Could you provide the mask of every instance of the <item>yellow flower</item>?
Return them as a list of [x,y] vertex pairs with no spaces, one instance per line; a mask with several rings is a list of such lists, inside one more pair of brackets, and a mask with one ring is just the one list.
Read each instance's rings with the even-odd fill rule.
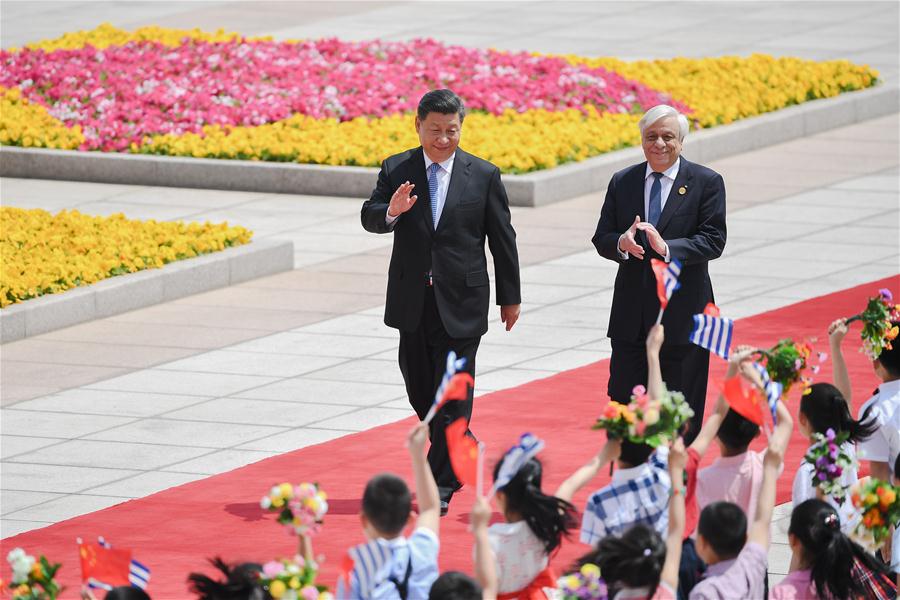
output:
[[[54,215],[39,209],[25,209],[3,206],[0,210],[0,307],[50,293],[55,293],[117,275],[160,266],[172,261],[215,250],[209,243],[215,240],[216,247],[235,246],[249,242],[253,233],[241,227],[230,227],[226,224],[141,221],[128,220],[120,214],[103,217],[93,217],[74,211],[62,211]],[[187,250],[179,256],[171,251],[176,245]]]
[[287,587],[285,583],[280,580],[274,580],[269,585],[269,592],[271,596],[277,600],[282,597],[286,591]]
[[587,577],[600,577],[601,572],[599,567],[594,564],[589,563],[582,566],[580,570],[581,574]]

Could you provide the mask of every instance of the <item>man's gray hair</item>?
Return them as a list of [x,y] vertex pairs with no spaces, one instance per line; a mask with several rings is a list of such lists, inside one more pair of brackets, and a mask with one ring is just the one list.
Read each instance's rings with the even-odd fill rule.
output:
[[662,104],[655,106],[647,111],[640,120],[638,124],[642,136],[645,129],[659,120],[668,117],[677,117],[679,127],[680,141],[683,141],[689,130],[689,123],[687,118],[676,109],[671,106]]

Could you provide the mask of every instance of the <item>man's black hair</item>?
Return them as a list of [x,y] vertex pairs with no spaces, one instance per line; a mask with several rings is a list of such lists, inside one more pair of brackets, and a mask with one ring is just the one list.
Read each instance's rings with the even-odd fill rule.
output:
[[458,114],[461,124],[466,116],[466,110],[462,99],[452,91],[448,89],[438,89],[426,93],[420,100],[417,110],[417,114],[419,121],[424,121],[429,113],[452,114]]

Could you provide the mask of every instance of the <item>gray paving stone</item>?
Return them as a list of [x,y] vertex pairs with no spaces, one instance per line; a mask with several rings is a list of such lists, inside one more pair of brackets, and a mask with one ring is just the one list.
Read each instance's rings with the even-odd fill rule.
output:
[[82,467],[70,465],[43,464],[37,463],[19,463],[12,461],[3,461],[3,488],[27,491],[62,493],[73,493],[81,491],[87,488],[114,481],[137,474],[139,470],[129,469],[117,469],[94,467]]
[[236,450],[232,449],[218,451],[190,460],[167,467],[163,470],[168,472],[191,473],[206,475],[213,475],[233,470],[278,454],[276,453],[251,450]]
[[133,421],[130,417],[121,417],[42,412],[16,409],[2,409],[2,429],[3,435],[15,435],[37,437],[60,438],[76,437]]
[[[185,413],[193,409],[184,409],[168,414],[166,418],[144,419],[124,426],[112,428],[84,437],[88,440],[118,442],[153,445],[165,445],[213,449],[230,447],[236,444],[284,431],[285,427],[269,426],[249,421],[239,423],[229,422],[227,418],[217,418],[207,410],[199,412]],[[207,409],[215,407],[217,403],[225,403],[223,410],[227,410],[229,402],[223,399],[212,401],[204,405]]]
[[86,440],[71,440],[57,445],[44,448],[9,459],[7,463],[21,463],[59,466],[67,468],[74,467],[114,469],[118,470],[130,467],[138,467],[145,470],[156,469],[174,462],[199,456],[208,453],[210,449],[167,445],[127,443]]
[[[174,419],[184,419],[194,421],[208,421],[220,426],[225,423],[234,423],[241,427],[252,424],[278,426],[280,431],[285,427],[296,427],[313,423],[338,415],[355,411],[352,406],[317,403],[305,403],[237,398],[221,398],[170,413],[167,417]],[[229,446],[239,442],[240,436],[223,436],[219,439],[230,440]],[[252,437],[261,437],[259,434]]]
[[8,514],[9,519],[58,522],[89,512],[93,512],[130,500],[125,497],[99,496],[80,494],[74,494],[40,503]]
[[204,478],[199,474],[173,473],[158,471],[152,471],[130,477],[111,483],[84,490],[88,494],[96,496],[108,496],[138,498],[147,496],[167,489]]
[[202,394],[210,396],[226,395],[275,382],[275,378],[244,375],[221,374],[181,371],[172,371],[160,369],[149,369],[110,379],[88,386],[92,389],[173,394]]
[[64,494],[13,490],[12,490],[5,489],[0,491],[0,509],[4,516],[28,507],[46,502],[64,496]]
[[236,449],[257,450],[284,453],[322,443],[355,433],[351,430],[323,429],[308,427],[302,427],[243,444]]
[[[196,396],[120,391],[91,390],[76,388],[22,402],[16,404],[16,409],[36,411],[73,413],[78,414],[94,414],[124,417],[146,417],[156,415],[201,402],[209,398],[208,396]],[[4,449],[8,437],[4,435],[3,439]]]

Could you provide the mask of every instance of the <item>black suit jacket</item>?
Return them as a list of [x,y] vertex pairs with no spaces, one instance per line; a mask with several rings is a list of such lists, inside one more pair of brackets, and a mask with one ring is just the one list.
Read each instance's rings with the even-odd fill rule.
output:
[[[724,181],[720,175],[708,168],[688,161],[682,157],[679,170],[656,228],[667,243],[672,258],[681,261],[683,267],[679,280],[682,286],[673,293],[661,322],[666,330],[666,344],[686,344],[693,326],[692,315],[701,312],[707,303],[714,301],[707,262],[720,256],[726,243],[726,205]],[[637,214],[645,221],[644,200],[646,161],[616,173],[610,181],[593,242],[601,256],[619,263],[607,335],[612,339],[636,342],[642,340],[655,322],[660,306],[656,292],[656,281],[649,262],[651,258],[664,258],[652,250],[643,233],[639,231],[638,241],[645,249],[644,261],[631,257],[624,261],[617,252],[618,239],[633,223]]]
[[[430,269],[433,275],[435,299],[446,331],[453,338],[477,337],[486,333],[490,290],[484,245],[486,238],[494,261],[497,305],[521,303],[518,258],[514,230],[511,223],[507,197],[497,166],[457,148],[445,203],[436,230],[433,225],[423,150],[419,147],[390,157],[383,162],[375,190],[361,208],[361,222],[366,230],[377,233],[394,232],[392,255],[389,268],[385,320],[388,326],[407,331],[414,331],[421,319],[425,289],[425,275]],[[389,228],[385,221],[388,205],[395,190],[406,181],[416,184],[412,194],[418,196],[416,203]]]

